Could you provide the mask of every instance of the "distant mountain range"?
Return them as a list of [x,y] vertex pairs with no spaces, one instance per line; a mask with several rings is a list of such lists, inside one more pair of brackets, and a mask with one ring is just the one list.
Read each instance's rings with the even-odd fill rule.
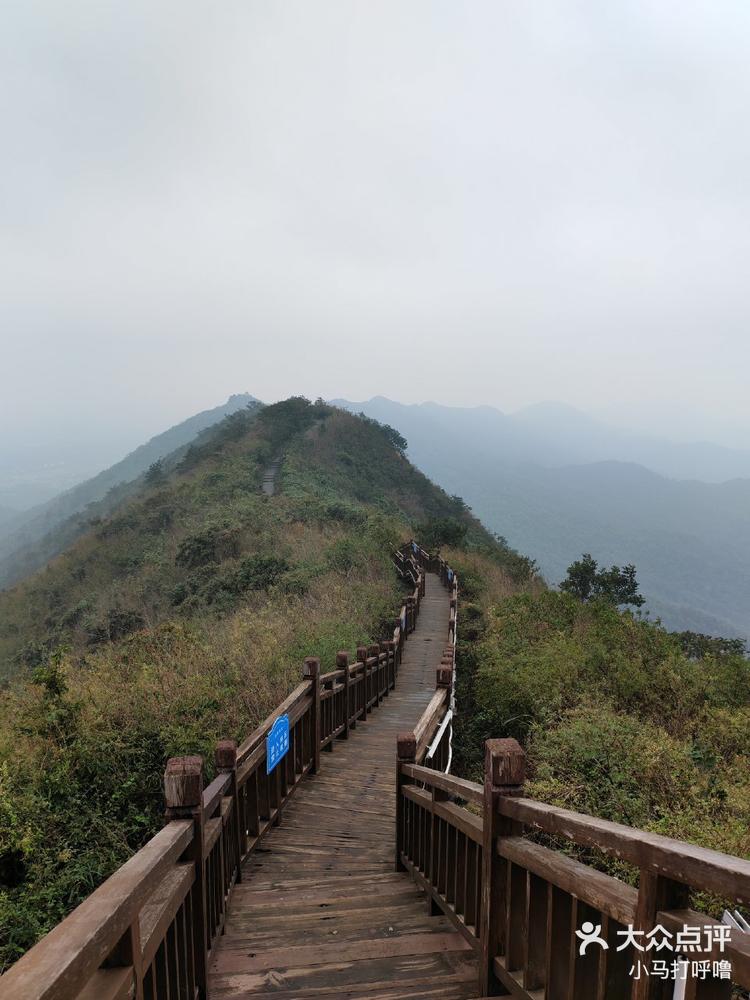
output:
[[[519,551],[536,559],[549,583],[562,579],[568,565],[586,551],[605,564],[635,562],[651,616],[660,616],[667,627],[743,637],[750,635],[750,452],[706,443],[681,444],[608,426],[568,406],[548,402],[509,415],[490,407],[454,408],[434,403],[407,406],[380,396],[362,403],[334,399],[335,404],[395,426],[408,440],[410,458],[439,485],[465,499],[483,521]],[[198,414],[155,437],[110,468],[33,510],[19,512],[0,507],[0,587],[9,585],[43,565],[87,529],[93,503],[97,517],[138,487],[138,480],[153,462],[170,454],[173,461],[204,430],[240,408],[262,406],[252,395],[233,395],[225,404]]]
[[59,552],[87,527],[85,519],[78,517],[89,504],[102,500],[110,491],[117,491],[118,498],[126,493],[128,487],[156,461],[185,447],[203,431],[228,415],[246,407],[263,405],[254,397],[244,393],[230,396],[224,404],[198,413],[154,437],[109,468],[45,503],[24,511],[8,512],[6,517],[0,508],[0,587],[8,586],[41,566]]
[[651,615],[661,617],[667,627],[741,636],[750,636],[750,453],[708,444],[677,444],[608,427],[567,407],[549,403],[509,415],[485,406],[472,409],[451,408],[432,403],[408,406],[379,397],[362,403],[338,400],[336,404],[392,425],[408,439],[410,458],[447,491],[461,495],[489,527],[506,537],[512,546],[536,559],[549,582],[558,583],[570,563],[586,551],[604,563],[635,563]]
[[377,419],[391,418],[409,428],[412,438],[421,448],[429,445],[434,436],[434,428],[439,427],[443,438],[447,435],[462,441],[480,437],[494,458],[515,462],[530,462],[547,467],[614,461],[639,464],[669,478],[690,479],[719,483],[734,478],[750,478],[750,450],[733,449],[706,442],[681,443],[608,425],[568,405],[554,402],[536,404],[508,414],[489,406],[470,408],[447,407],[433,402],[411,405],[402,404],[382,397],[376,397],[363,403],[337,399],[331,402],[351,410],[362,410]]

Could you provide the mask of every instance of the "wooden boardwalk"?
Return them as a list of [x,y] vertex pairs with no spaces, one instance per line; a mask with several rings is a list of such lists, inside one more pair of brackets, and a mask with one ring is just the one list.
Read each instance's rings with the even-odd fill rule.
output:
[[[648,971],[633,980],[628,970],[643,962],[635,947],[613,948],[625,927],[658,939],[677,935],[687,926],[709,932],[718,922],[685,906],[693,890],[742,906],[750,900],[750,861],[525,798],[525,753],[514,739],[488,739],[482,785],[444,773],[450,732],[444,725],[454,681],[459,585],[451,566],[411,542],[392,553],[398,573],[415,585],[399,609],[392,639],[337,657],[335,669],[322,673],[317,657],[305,657],[302,683],[241,744],[221,739],[216,746],[217,775],[203,788],[203,759],[195,755],[169,759],[164,778],[167,825],[0,978],[2,1000],[234,1000],[257,997],[296,1000],[332,997],[354,1000],[455,1000],[502,995],[529,1000],[656,1000],[669,987]],[[730,938],[706,933],[697,966],[714,968],[709,977],[694,971],[685,984],[690,1000],[725,1000],[750,987],[750,942],[731,931]],[[533,829],[640,868],[637,888],[524,836]],[[269,775],[266,771],[266,738],[281,714],[290,720],[290,753]],[[580,953],[576,933],[587,922],[600,926],[610,948]],[[395,870],[396,851],[411,876]],[[396,785],[400,794],[396,829]]]
[[449,595],[435,574],[428,574],[425,595],[415,631],[406,645],[396,688],[380,708],[355,726],[348,741],[337,741],[334,754],[323,753],[321,772],[300,786],[284,811],[282,821],[243,865],[243,881],[232,890],[224,934],[216,944],[211,969],[211,999],[270,996],[283,1000],[330,997],[369,1000],[443,998],[453,1000],[478,996],[476,954],[443,916],[431,916],[426,898],[407,874],[394,872],[396,738],[399,731],[412,729],[435,691],[435,677],[446,635]]
[[280,455],[274,458],[265,470],[263,475],[261,488],[263,493],[268,496],[274,496],[277,492],[277,485],[278,475],[282,459]]

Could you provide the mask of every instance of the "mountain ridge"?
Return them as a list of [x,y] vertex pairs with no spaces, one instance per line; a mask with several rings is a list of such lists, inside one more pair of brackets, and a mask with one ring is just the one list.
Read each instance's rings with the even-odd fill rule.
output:
[[[470,407],[447,406],[431,401],[422,403],[404,404],[384,396],[376,396],[364,401],[352,401],[341,398],[330,401],[355,413],[358,407],[371,415],[381,414],[384,420],[399,413],[413,433],[420,414],[428,414],[445,425],[501,433],[505,436],[493,442],[507,458],[528,456],[530,448],[533,460],[545,465],[587,464],[596,461],[618,460],[635,462],[667,477],[718,483],[738,478],[750,478],[750,451],[703,441],[681,442],[605,423],[568,404],[551,401],[532,404],[513,412],[507,412],[486,404]],[[571,425],[587,429],[588,440],[570,441]]]
[[494,449],[491,431],[498,418],[492,414],[489,429],[476,409],[468,416],[451,408],[433,409],[389,403],[382,398],[374,403],[348,403],[350,408],[395,426],[409,441],[409,454],[419,467],[450,492],[462,495],[487,525],[507,538],[511,545],[536,559],[544,576],[553,583],[563,578],[568,565],[586,551],[603,563],[636,563],[643,593],[648,598],[651,615],[659,615],[667,628],[712,632],[746,638],[750,632],[750,482],[742,477],[715,483],[692,479],[672,479],[639,463],[612,460],[545,465],[537,452]]
[[[228,415],[248,406],[262,406],[261,402],[247,393],[231,395],[223,405],[197,413],[151,438],[111,466],[42,504],[25,511],[17,511],[4,522],[0,519],[0,588],[10,585],[41,566],[62,549],[54,544],[43,544],[49,534],[80,513],[90,504],[102,500],[108,491],[131,483],[152,464],[190,443],[196,436]],[[64,537],[65,545],[75,537],[75,528],[71,525],[71,530]],[[38,552],[34,547],[42,543]]]
[[[381,427],[340,410],[295,399],[274,406],[240,410],[207,429],[192,449],[172,454],[169,465],[155,482],[137,481],[132,492],[122,493],[112,509],[95,509],[85,531],[36,574],[0,594],[0,676],[12,674],[12,663],[38,667],[57,647],[71,645],[81,657],[116,637],[157,625],[165,616],[230,610],[262,578],[269,577],[269,586],[286,573],[277,554],[295,546],[295,526],[330,522],[332,533],[365,524],[359,505],[381,511],[384,517],[419,520],[427,514],[459,520],[475,543],[504,555],[507,565],[528,578],[530,564],[495,540],[473,515],[407,461]],[[263,473],[272,457],[284,452],[282,495],[268,498],[261,491]],[[259,553],[263,562],[252,567],[237,564],[244,547]],[[308,585],[301,579],[285,579],[291,594]],[[331,558],[345,569],[350,556],[344,550]],[[287,513],[277,524],[271,516],[274,509]]]

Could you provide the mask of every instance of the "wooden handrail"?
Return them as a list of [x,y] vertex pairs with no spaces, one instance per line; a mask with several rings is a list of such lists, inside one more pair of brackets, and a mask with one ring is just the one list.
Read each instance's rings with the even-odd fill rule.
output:
[[[424,574],[415,561],[402,559],[399,571],[415,585],[401,608],[397,623],[384,643],[360,647],[363,655],[350,663],[348,653],[339,652],[335,669],[322,674],[316,658],[306,659],[305,678],[239,746],[228,740],[218,742],[216,777],[203,789],[203,760],[199,757],[176,758],[168,763],[165,781],[168,821],[162,830],[0,978],[0,996],[5,1000],[107,1000],[131,997],[139,1000],[154,987],[152,965],[169,934],[182,942],[183,953],[174,955],[176,980],[163,988],[183,991],[186,996],[206,998],[209,955],[224,922],[228,895],[234,883],[242,879],[242,860],[257,848],[269,830],[280,821],[285,804],[301,782],[319,766],[321,748],[333,749],[334,740],[347,738],[359,719],[376,709],[395,685],[404,644],[413,630],[424,590]],[[269,775],[266,768],[266,737],[281,714],[289,719],[290,745],[288,753]]]
[[498,805],[500,814],[524,825],[571,841],[580,846],[597,849],[643,869],[649,869],[658,875],[714,893],[738,903],[750,904],[750,861],[595,817],[577,813],[525,798],[501,798]]
[[417,745],[417,757],[426,750],[429,740],[441,717],[443,709],[447,706],[448,693],[446,688],[438,688],[435,692],[413,730]]
[[432,788],[437,788],[459,798],[479,805],[483,804],[483,789],[481,785],[452,775],[443,773],[426,767],[404,763],[401,768],[404,775]]
[[[508,993],[523,1000],[538,1000],[546,986],[562,997],[590,996],[602,999],[629,996],[633,985],[633,1000],[651,1000],[660,995],[644,991],[643,983],[658,982],[651,974],[652,952],[624,956],[614,929],[631,927],[641,936],[665,928],[675,936],[687,926],[701,929],[718,922],[681,904],[691,889],[746,903],[750,873],[748,861],[618,824],[546,805],[523,797],[524,753],[514,740],[488,741],[484,788],[400,758],[397,767],[399,809],[397,859],[479,953],[482,995]],[[717,963],[712,972],[692,973],[695,990],[688,996],[730,998],[731,986],[750,987],[750,937],[722,928],[731,937],[723,950],[715,944],[698,957]],[[537,830],[585,849],[596,849],[639,867],[641,875],[638,889],[552,848],[530,841],[525,834]],[[585,964],[574,934],[585,920],[599,925],[610,947]],[[640,959],[646,968],[640,981],[632,982],[626,970]],[[731,982],[720,978],[715,970],[724,959],[731,963]],[[481,817],[445,797],[483,805]],[[462,875],[463,885],[445,876],[453,871]],[[604,984],[595,993],[589,983]]]
[[[446,562],[411,542],[393,561],[412,589],[386,642],[357,647],[356,658],[341,650],[334,669],[321,673],[319,659],[307,657],[303,680],[241,744],[221,740],[216,753],[217,776],[203,789],[203,760],[196,756],[169,761],[165,781],[168,824],[0,979],[2,1000],[140,1000],[153,984],[153,962],[177,926],[183,928],[183,955],[175,954],[181,988],[190,997],[205,998],[211,952],[223,926],[229,892],[243,876],[242,861],[260,845],[302,780],[319,769],[322,749],[329,750],[382,702],[395,685],[400,658],[420,612],[427,571],[436,572],[450,595],[442,661],[436,672],[436,689],[413,730],[398,739],[396,865],[409,871],[437,909],[442,910],[478,955],[482,995],[508,993],[523,1000],[535,1000],[543,995],[608,998],[609,983],[618,983],[616,997],[624,996],[622,962],[614,947],[597,957],[595,968],[578,954],[575,932],[582,921],[598,918],[605,938],[615,944],[615,928],[632,924],[639,932],[713,923],[710,918],[687,908],[690,888],[750,904],[750,861],[524,798],[525,756],[515,740],[490,740],[486,746],[484,786],[444,773],[450,758],[450,727],[458,627],[458,576]],[[620,859],[641,869],[638,889],[529,836],[537,832]],[[729,958],[735,984],[750,986],[750,942],[734,937],[723,954],[714,948],[712,959]],[[290,750],[269,774],[266,765],[266,737],[279,715],[289,716]],[[690,994],[698,999],[730,996],[715,979]],[[635,986],[632,1000],[655,1000],[649,980]]]
[[209,815],[213,814],[220,801],[227,791],[231,782],[231,775],[227,773],[223,773],[216,776],[212,783],[203,791],[203,810]]
[[294,689],[274,710],[239,746],[237,751],[238,763],[242,763],[246,758],[268,734],[276,718],[280,715],[290,712],[297,703],[309,693],[311,685],[307,682],[303,682]]
[[575,897],[624,925],[634,924],[636,916],[638,894],[636,889],[619,879],[596,870],[569,857],[561,852],[547,848],[517,836],[500,838],[495,845],[499,856]]
[[4,1000],[55,1000],[76,995],[109,956],[115,944],[122,938],[137,919],[141,907],[169,866],[175,864],[190,844],[193,834],[193,825],[188,821],[175,821],[168,824],[3,975],[0,979],[0,994]]
[[[657,990],[659,981],[652,973],[653,952],[621,954],[615,929],[629,926],[642,935],[665,927],[676,935],[686,926],[702,928],[717,922],[685,907],[690,891],[708,892],[734,903],[750,904],[750,861],[524,798],[525,756],[515,739],[487,741],[484,787],[423,765],[421,753],[438,726],[444,701],[438,689],[412,732],[399,735],[396,771],[397,809],[396,868],[408,870],[432,902],[479,953],[481,995],[509,994],[521,1000],[538,1000],[542,997],[651,1000],[668,995]],[[724,952],[717,945],[699,957],[718,963],[709,973],[694,973],[686,995],[697,1000],[729,1000],[733,985],[750,988],[750,937],[721,928],[732,937]],[[640,869],[638,889],[563,852],[527,839],[535,830],[584,850],[597,850]],[[445,664],[454,673],[458,625],[458,580],[443,558],[432,558],[413,542],[401,561],[406,565],[411,559],[435,569],[451,594]],[[599,926],[609,947],[593,957],[580,956],[575,933],[585,921]],[[645,967],[637,981],[630,980],[628,969],[641,957]],[[731,961],[731,984],[715,970],[723,959]]]

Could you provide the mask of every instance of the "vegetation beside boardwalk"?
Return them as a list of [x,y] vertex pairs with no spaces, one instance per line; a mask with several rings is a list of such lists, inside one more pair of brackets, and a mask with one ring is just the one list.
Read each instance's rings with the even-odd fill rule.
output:
[[[675,636],[598,595],[550,591],[535,575],[534,564],[485,530],[459,498],[448,496],[408,463],[399,433],[323,404],[294,399],[258,411],[235,413],[174,458],[155,465],[115,510],[91,509],[90,531],[40,573],[0,596],[0,662],[10,682],[0,698],[0,964],[12,962],[150,837],[162,825],[162,773],[168,756],[202,752],[210,772],[216,740],[247,735],[299,680],[303,656],[316,655],[332,666],[336,652],[386,635],[402,594],[389,557],[391,548],[412,535],[443,554],[460,575],[455,770],[479,779],[484,739],[514,735],[527,749],[530,772],[527,794],[544,801],[750,857],[750,666],[738,644],[694,635]],[[280,493],[271,499],[259,491],[264,468],[281,452]]]
[[[620,610],[604,599],[584,602],[568,593],[549,590],[503,595],[476,574],[461,578],[464,595],[460,625],[457,754],[459,767],[465,775],[481,779],[483,739],[511,735],[525,745],[529,768],[528,795],[539,800],[744,857],[750,857],[750,664],[736,643],[686,641],[629,611]],[[630,873],[611,862],[602,866],[629,877]]]
[[[5,674],[15,676],[0,700],[0,962],[8,965],[67,913],[162,825],[162,773],[168,756],[202,752],[210,770],[217,739],[245,737],[300,680],[303,656],[316,655],[332,666],[336,651],[381,638],[391,625],[402,594],[388,554],[421,524],[461,523],[466,546],[491,553],[498,572],[521,574],[528,564],[485,532],[457,498],[450,498],[409,465],[390,430],[326,406],[295,398],[255,413],[234,413],[173,463],[168,460],[148,472],[136,493],[107,517],[92,513],[91,531],[45,569],[0,598]],[[264,467],[282,451],[281,494],[270,499],[259,492]]]

